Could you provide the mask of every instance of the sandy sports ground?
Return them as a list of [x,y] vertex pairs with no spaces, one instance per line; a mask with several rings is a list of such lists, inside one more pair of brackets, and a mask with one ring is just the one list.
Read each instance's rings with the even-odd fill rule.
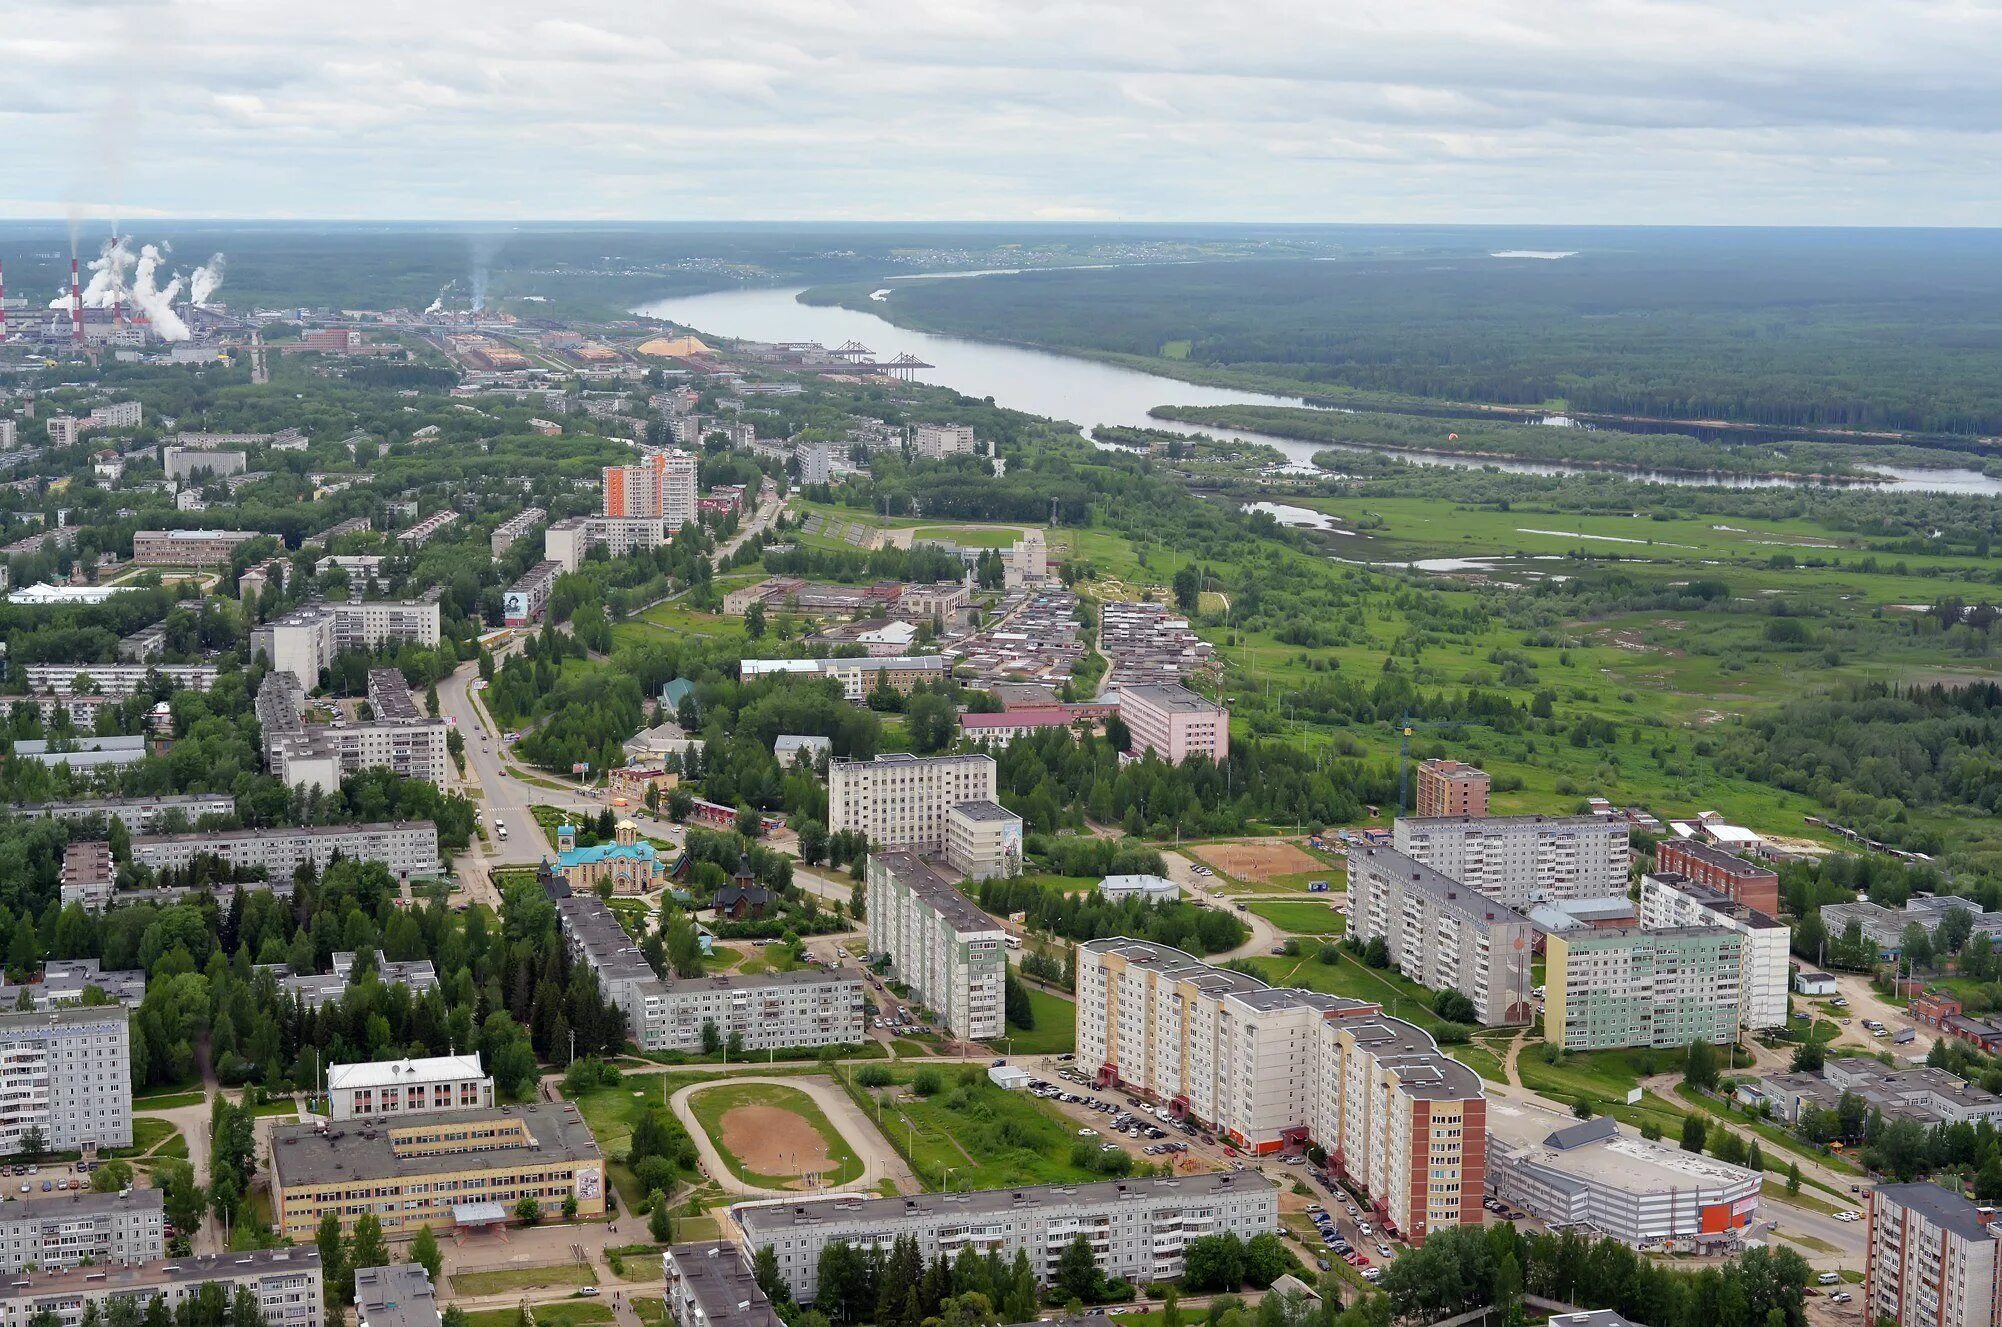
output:
[[1218,872],[1253,883],[1263,883],[1279,877],[1309,872],[1325,872],[1330,868],[1326,864],[1291,842],[1280,840],[1205,844],[1189,849]]
[[759,1175],[776,1177],[824,1174],[833,1165],[833,1158],[819,1131],[802,1115],[782,1107],[766,1105],[743,1105],[730,1108],[721,1118],[721,1147],[738,1158],[745,1168]]

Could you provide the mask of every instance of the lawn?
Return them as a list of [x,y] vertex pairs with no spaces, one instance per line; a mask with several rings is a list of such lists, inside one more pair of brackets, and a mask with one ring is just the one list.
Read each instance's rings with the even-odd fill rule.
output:
[[254,1115],[259,1118],[279,1116],[296,1116],[298,1112],[297,1104],[289,1098],[263,1102],[255,1108]]
[[[601,1303],[581,1300],[527,1306],[535,1327],[580,1327],[611,1322],[615,1317],[610,1307]],[[467,1316],[468,1327],[515,1327],[521,1310],[516,1307],[471,1312]]]
[[[1434,993],[1402,976],[1393,969],[1373,969],[1339,946],[1339,958],[1333,965],[1321,963],[1317,952],[1304,953],[1301,957],[1256,956],[1246,960],[1261,978],[1273,986],[1295,986],[1319,992],[1380,1003],[1386,1012],[1433,1032],[1444,1022],[1431,1010]],[[1303,943],[1303,950],[1318,950],[1319,946],[1310,941]]]
[[1524,1086],[1555,1101],[1574,1105],[1581,1099],[1589,1101],[1597,1113],[1610,1115],[1636,1128],[1651,1122],[1660,1128],[1665,1139],[1678,1138],[1685,1111],[1649,1091],[1638,1105],[1627,1105],[1626,1098],[1644,1076],[1675,1067],[1678,1055],[1641,1050],[1614,1050],[1563,1054],[1555,1064],[1544,1061],[1541,1045],[1529,1045],[1518,1057],[1518,1071]]
[[1305,900],[1256,898],[1247,902],[1248,909],[1288,933],[1299,935],[1338,935],[1346,931],[1346,918],[1330,906]]
[[658,1327],[666,1321],[666,1307],[664,1298],[645,1296],[634,1296],[630,1301],[633,1310],[640,1318],[645,1327]]
[[135,1115],[132,1120],[133,1143],[129,1148],[117,1149],[111,1152],[111,1156],[132,1157],[148,1153],[169,1140],[178,1137],[178,1131],[173,1124],[163,1119],[151,1116]]
[[132,1107],[136,1111],[163,1111],[200,1105],[207,1100],[202,1092],[189,1091],[185,1092],[170,1091],[151,1095],[135,1096]]
[[[852,1083],[852,1075],[842,1075],[852,1095],[872,1118],[878,1117],[886,1138],[908,1160],[927,1189],[942,1188],[949,1170],[953,1189],[1001,1188],[1028,1185],[1087,1182],[1107,1177],[1075,1166],[1070,1159],[1078,1126],[1038,1099],[994,1086],[979,1066],[898,1067],[894,1068],[891,1088],[866,1089]],[[944,1089],[929,1098],[910,1097],[907,1085],[918,1072],[939,1074]]]
[[639,1117],[641,1095],[636,1093],[636,1085],[645,1089],[644,1095],[650,1097],[660,1089],[655,1077],[627,1080],[618,1086],[596,1088],[572,1099],[578,1107],[606,1159],[607,1172],[627,1211],[637,1211],[643,1197],[637,1181],[625,1160],[633,1129]]
[[[726,1116],[735,1109],[764,1107],[798,1117],[817,1137],[832,1165],[819,1171],[824,1185],[837,1186],[862,1177],[863,1165],[853,1148],[806,1093],[796,1088],[769,1084],[718,1085],[692,1094],[688,1105],[735,1177],[746,1183],[772,1189],[792,1187],[803,1170],[780,1173],[763,1173],[748,1166],[726,1142]],[[771,1128],[793,1128],[791,1122],[775,1118],[766,1125]]]
[[1036,1026],[1030,1030],[1019,1030],[1009,1023],[1007,1037],[994,1039],[990,1044],[1016,1055],[1045,1055],[1073,1051],[1076,1044],[1075,1031],[1076,1007],[1074,1002],[1025,981],[1022,988],[1026,991]]
[[581,1261],[562,1264],[455,1273],[449,1277],[454,1294],[469,1297],[538,1289],[593,1285],[599,1283],[595,1271]]

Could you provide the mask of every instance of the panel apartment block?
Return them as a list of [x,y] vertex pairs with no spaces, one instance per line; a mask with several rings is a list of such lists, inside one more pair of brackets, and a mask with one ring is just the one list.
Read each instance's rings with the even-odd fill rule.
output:
[[1869,1194],[1867,1210],[1865,1284],[1861,1309],[1866,1321],[1890,1320],[1904,1327],[1996,1327],[2002,1284],[2002,1250],[1993,1221],[1995,1213],[1935,1184],[1880,1185]]
[[389,645],[413,644],[432,648],[441,641],[441,611],[436,599],[410,600],[366,600],[318,603],[299,608],[252,631],[252,653],[263,653],[272,668],[291,672],[309,692],[318,686],[323,671],[341,651],[373,651]]
[[0,1287],[0,1327],[26,1327],[47,1313],[59,1327],[79,1327],[92,1308],[96,1322],[106,1321],[109,1303],[119,1300],[134,1301],[143,1308],[158,1297],[171,1315],[212,1283],[222,1288],[226,1303],[244,1289],[256,1300],[260,1318],[267,1327],[322,1327],[324,1291],[320,1255],[307,1239],[307,1247],[205,1255],[121,1268],[80,1267],[59,1273],[24,1276]]
[[1736,902],[1774,917],[1778,916],[1780,908],[1779,881],[1774,870],[1735,855],[1719,847],[1696,840],[1667,839],[1656,846],[1656,868],[1660,873],[1684,876],[1697,884],[1719,892]]
[[65,1270],[87,1262],[98,1268],[136,1265],[161,1260],[165,1255],[163,1190],[138,1187],[119,1193],[26,1194],[0,1204],[0,1273],[16,1276],[30,1269],[48,1272]]
[[214,855],[235,867],[264,868],[272,881],[289,883],[300,865],[309,861],[322,872],[335,855],[366,861],[380,861],[399,878],[435,874],[439,868],[436,827],[432,821],[225,831],[136,837],[131,841],[134,860],[148,867],[185,867],[200,855]]
[[992,757],[984,754],[920,757],[893,753],[870,761],[836,760],[829,767],[829,832],[855,831],[864,834],[871,845],[941,853],[948,840],[948,811],[955,805],[969,801],[995,802],[997,797],[997,765]]
[[1447,876],[1519,910],[1536,901],[1590,898],[1626,893],[1629,874],[1628,826],[1622,821],[1598,817],[1470,816],[1439,818],[1401,818],[1394,824],[1394,848]]
[[30,1130],[38,1131],[50,1151],[131,1146],[130,1010],[121,1004],[101,1006],[64,1006],[28,1012],[0,1012],[0,1155],[18,1152]]
[[1120,716],[1130,735],[1130,752],[1137,757],[1151,752],[1169,763],[1178,764],[1194,756],[1204,756],[1219,764],[1227,758],[1229,749],[1229,713],[1223,707],[1178,684],[1130,685],[1120,686]]
[[1740,1025],[1740,934],[1722,927],[1683,927],[1664,930],[1625,928],[1550,934],[1546,942],[1546,1039],[1563,1051],[1633,1047],[1678,1048],[1699,1041],[1722,1044],[1736,1039]]
[[913,998],[934,1012],[954,1037],[964,1040],[991,1039],[1004,1034],[1003,984],[1007,965],[1003,925],[959,892],[952,881],[915,854],[905,851],[871,852],[866,867],[869,950],[889,957],[892,973],[909,986]]
[[819,1253],[832,1242],[887,1252],[901,1235],[915,1238],[921,1260],[954,1259],[962,1248],[999,1255],[1004,1267],[1023,1251],[1039,1284],[1050,1284],[1065,1250],[1082,1234],[1090,1242],[1102,1273],[1144,1284],[1180,1277],[1185,1246],[1197,1238],[1235,1234],[1241,1241],[1278,1229],[1277,1185],[1249,1171],[1155,1179],[877,1198],[856,1197],[737,1206],[731,1212],[751,1252],[770,1246],[795,1299],[806,1304],[816,1299]]
[[1740,1015],[1743,1028],[1754,1030],[1787,1026],[1791,929],[1767,914],[1680,875],[1655,873],[1642,876],[1639,920],[1643,928],[1657,930],[1685,927],[1723,927],[1740,935]]
[[1349,900],[1348,935],[1361,942],[1383,938],[1393,964],[1406,976],[1429,988],[1457,990],[1473,1001],[1480,1023],[1491,1026],[1529,1022],[1534,1014],[1531,998],[1534,925],[1524,916],[1491,897],[1396,850],[1356,844],[1348,852]]

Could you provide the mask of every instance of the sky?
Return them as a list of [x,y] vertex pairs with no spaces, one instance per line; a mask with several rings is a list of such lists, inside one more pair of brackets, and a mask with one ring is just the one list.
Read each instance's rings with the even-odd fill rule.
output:
[[1236,0],[717,0],[601,0],[572,6],[502,0],[0,0],[0,217],[433,219],[1203,221],[1994,225],[2002,214],[2002,0],[1735,0]]

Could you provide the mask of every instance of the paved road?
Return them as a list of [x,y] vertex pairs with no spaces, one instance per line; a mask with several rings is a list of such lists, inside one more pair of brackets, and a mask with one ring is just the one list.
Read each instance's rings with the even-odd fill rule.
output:
[[[744,1076],[731,1078],[731,1084],[768,1084],[795,1088],[811,1098],[855,1150],[863,1165],[863,1175],[852,1181],[823,1191],[873,1191],[883,1178],[890,1178],[902,1193],[916,1193],[922,1188],[905,1162],[839,1086],[822,1076],[761,1077]],[[711,1085],[697,1083],[678,1090],[670,1099],[670,1107],[694,1140],[705,1172],[728,1194],[775,1198],[800,1196],[800,1190],[763,1188],[742,1182],[731,1173],[689,1106],[689,1097]]]
[[1165,849],[1161,854],[1168,877],[1182,887],[1185,896],[1233,914],[1250,928],[1250,939],[1234,949],[1209,956],[1208,962],[1220,964],[1234,958],[1268,955],[1273,946],[1282,943],[1290,935],[1250,910],[1236,912],[1237,900],[1219,891],[1217,877],[1199,875],[1195,869],[1196,863],[1185,854]]

